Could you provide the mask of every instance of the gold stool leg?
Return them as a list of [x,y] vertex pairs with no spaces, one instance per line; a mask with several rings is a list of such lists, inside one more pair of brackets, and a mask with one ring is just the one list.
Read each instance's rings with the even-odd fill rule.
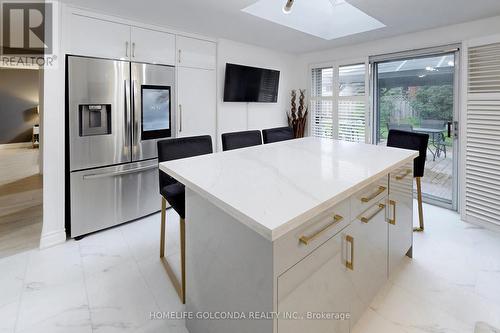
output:
[[166,239],[165,241],[166,221],[166,199],[162,197],[161,212],[161,224],[160,253],[160,258],[164,258],[165,256],[165,245]]
[[181,300],[182,298],[182,303],[185,304],[186,292],[186,279],[185,258],[185,219],[181,217],[180,222],[180,236],[181,254],[180,252],[181,258],[181,281],[182,293]]
[[415,232],[423,232],[424,230],[424,226],[423,209],[422,194],[421,181],[421,177],[416,177],[417,189],[418,208],[419,218],[419,227],[414,229]]
[[177,278],[170,264],[165,256],[166,232],[166,207],[167,203],[166,199],[162,198],[161,223],[160,253],[160,257],[167,274],[178,294],[183,304],[185,304],[185,221],[182,217],[180,220],[180,240],[181,254],[180,252],[181,260],[181,283]]

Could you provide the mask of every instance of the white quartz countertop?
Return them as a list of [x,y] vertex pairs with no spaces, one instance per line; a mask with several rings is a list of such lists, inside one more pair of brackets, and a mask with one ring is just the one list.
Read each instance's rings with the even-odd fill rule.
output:
[[309,137],[302,139],[293,140],[160,163],[160,169],[173,177],[249,227],[268,239],[273,241],[315,216],[345,199],[380,177],[409,162],[418,156],[418,152],[393,148]]

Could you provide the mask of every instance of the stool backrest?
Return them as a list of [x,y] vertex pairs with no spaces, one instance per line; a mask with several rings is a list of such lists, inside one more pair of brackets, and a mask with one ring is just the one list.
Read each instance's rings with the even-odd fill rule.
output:
[[[213,153],[212,140],[210,135],[203,136],[178,138],[163,140],[157,142],[158,154],[158,158],[159,162],[163,162],[168,161]],[[176,180],[165,173],[160,171],[159,174],[160,189],[166,186],[177,182]]]
[[386,146],[419,151],[419,156],[414,161],[414,177],[423,177],[424,173],[428,144],[429,139],[429,135],[427,134],[418,133],[391,129],[389,133]]
[[222,141],[222,145],[223,151],[225,151],[260,145],[262,144],[262,138],[260,130],[253,130],[251,131],[247,131],[227,133],[221,135]]
[[293,130],[292,128],[287,126],[288,127],[283,127],[268,129],[266,129],[262,131],[263,139],[264,144],[294,139],[294,135]]

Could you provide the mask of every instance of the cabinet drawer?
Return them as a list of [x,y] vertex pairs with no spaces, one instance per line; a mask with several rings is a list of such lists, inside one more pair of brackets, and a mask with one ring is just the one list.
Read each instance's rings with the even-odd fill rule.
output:
[[274,247],[276,262],[276,267],[278,274],[291,267],[313,251],[330,238],[338,233],[350,223],[351,218],[349,212],[349,200],[345,201],[326,211],[319,216],[306,223],[295,230],[290,232],[275,242]]
[[353,219],[357,217],[362,213],[371,207],[376,203],[384,198],[388,196],[388,178],[389,177],[385,176],[367,186],[355,194],[351,198],[351,216]]

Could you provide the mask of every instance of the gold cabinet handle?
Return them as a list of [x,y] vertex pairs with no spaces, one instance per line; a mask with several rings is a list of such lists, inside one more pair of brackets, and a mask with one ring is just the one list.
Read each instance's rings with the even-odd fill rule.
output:
[[390,200],[389,203],[389,205],[393,206],[393,212],[392,219],[389,219],[389,224],[394,225],[396,225],[396,204],[397,204],[394,200]]
[[399,181],[400,181],[404,179],[410,174],[411,174],[412,170],[408,169],[407,169],[404,174],[399,175],[394,178]]
[[363,203],[367,203],[371,201],[377,197],[379,195],[383,193],[386,189],[387,188],[383,186],[379,186],[378,190],[367,197],[360,198]]
[[343,220],[343,217],[339,215],[335,215],[334,217],[334,221],[312,235],[308,236],[304,235],[299,238],[300,243],[304,243],[302,244],[307,245],[311,242],[317,238],[322,234]]
[[386,205],[384,204],[380,204],[378,205],[379,209],[371,215],[368,217],[361,217],[360,219],[363,223],[367,223],[371,220],[383,210],[385,209]]
[[351,259],[349,262],[346,257],[346,261],[345,264],[348,269],[353,270],[354,270],[354,239],[352,236],[348,235],[346,237],[346,241],[350,243],[351,247]]

